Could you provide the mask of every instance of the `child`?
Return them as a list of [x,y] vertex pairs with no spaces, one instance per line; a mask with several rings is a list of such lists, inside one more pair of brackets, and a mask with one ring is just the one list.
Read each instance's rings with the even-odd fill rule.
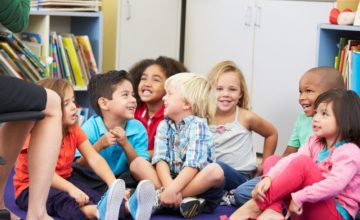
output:
[[[117,180],[104,159],[92,148],[84,133],[77,123],[77,118],[75,101],[73,88],[69,82],[61,79],[47,78],[38,82],[39,85],[53,90],[58,93],[62,100],[63,112],[62,127],[64,136],[59,156],[56,166],[56,171],[53,178],[47,202],[47,207],[49,214],[60,217],[63,219],[118,219],[120,207],[124,195],[125,185],[123,180]],[[84,184],[73,179],[71,175],[72,168],[71,167],[74,158],[76,147],[94,170],[107,184],[109,188],[102,199],[100,194]],[[27,142],[18,158],[15,170],[14,181],[16,204],[21,208],[27,210],[29,192],[28,187],[27,154],[28,143]],[[151,212],[152,205],[146,209],[146,204],[150,202],[146,194],[155,194],[154,187],[150,181],[144,181],[139,186],[137,190],[143,194],[134,194],[122,209],[130,210],[133,217],[141,215],[149,219]],[[136,210],[133,206],[138,202],[138,206],[143,208]],[[120,211],[124,214],[125,210]]]
[[[106,160],[115,176],[125,181],[127,187],[136,187],[138,181],[143,180],[145,175],[142,168],[133,168],[136,163],[136,158],[139,157],[149,160],[149,155],[147,149],[148,144],[146,131],[143,125],[138,121],[134,119],[134,114],[136,107],[136,101],[133,95],[133,88],[131,80],[126,71],[113,71],[103,74],[99,74],[91,78],[88,87],[88,94],[90,103],[96,114],[92,116],[83,124],[82,128],[96,151]],[[106,184],[89,168],[86,160],[77,152],[75,157],[77,157],[74,167],[74,174],[75,178],[84,182],[100,192],[106,191]]]
[[360,150],[360,128],[359,124],[360,118],[360,99],[354,92],[340,89],[333,89],[319,95],[315,102],[315,111],[312,124],[314,133],[299,151],[281,159],[257,185],[253,192],[253,199],[246,203],[232,215],[230,219],[244,219],[248,218],[273,219],[283,218],[277,204],[286,201],[293,219],[350,219],[355,218],[356,213],[359,208],[360,198]]
[[[297,119],[286,149],[282,156],[284,157],[297,151],[307,140],[312,133],[313,135],[312,126],[312,117],[314,113],[314,104],[317,97],[322,93],[334,88],[344,89],[344,81],[340,73],[332,67],[317,67],[311,69],[304,73],[299,82],[299,104],[302,106],[303,110],[299,115]],[[228,198],[234,206],[240,206],[251,199],[251,192],[255,186],[260,181],[260,177],[257,177],[248,181],[236,188],[233,198]],[[276,158],[272,158],[272,163],[281,158],[277,156],[271,156]]]
[[[213,142],[207,123],[206,118],[211,120],[215,111],[215,101],[213,100],[211,86],[203,76],[191,73],[179,73],[168,78],[165,83],[166,94],[163,98],[165,108],[164,110],[165,120],[158,125],[155,141],[155,150],[152,164],[156,166],[156,169],[148,162],[144,160],[142,166],[147,168],[148,178],[152,180],[158,190],[156,199],[155,210],[157,210],[161,207],[175,208],[180,206],[180,211],[184,218],[191,218],[198,214],[203,210],[209,212],[213,211],[221,200],[223,187],[223,173],[221,169],[214,161]],[[185,197],[198,196],[200,199],[188,198]]]
[[[55,92],[13,77],[0,76],[0,114],[17,112],[36,111],[42,111],[44,114],[44,118],[38,121],[30,120],[25,120],[1,123],[0,128],[0,154],[5,160],[0,166],[0,209],[5,209],[4,195],[5,187],[12,168],[29,132],[32,131],[32,136],[30,142],[33,146],[29,148],[29,189],[31,193],[29,199],[30,203],[27,215],[27,219],[36,219],[40,218],[45,219],[50,218],[47,213],[46,208],[46,202],[60,147],[61,139],[61,111],[60,98]],[[11,214],[11,218],[16,219],[15,215]]]
[[151,159],[153,155],[154,143],[154,138],[156,134],[156,129],[158,125],[164,118],[164,106],[162,98],[165,94],[164,85],[165,80],[174,74],[188,71],[183,64],[171,58],[160,56],[155,60],[147,59],[143,60],[136,64],[130,69],[129,74],[134,78],[135,95],[139,104],[135,112],[135,118],[141,121],[147,130],[148,136],[148,148]]
[[[214,125],[210,125],[210,129],[213,135],[215,144],[215,152],[217,163],[223,168],[226,184],[225,189],[230,191],[251,178],[253,171],[257,169],[256,151],[252,142],[252,131],[253,131],[264,137],[263,156],[263,161],[269,156],[273,154],[275,150],[277,142],[277,131],[271,124],[254,113],[248,110],[249,99],[245,80],[241,71],[233,61],[224,61],[215,65],[210,72],[208,77],[215,90],[217,104],[217,108],[215,116]],[[260,174],[262,170],[262,164],[257,168]]]

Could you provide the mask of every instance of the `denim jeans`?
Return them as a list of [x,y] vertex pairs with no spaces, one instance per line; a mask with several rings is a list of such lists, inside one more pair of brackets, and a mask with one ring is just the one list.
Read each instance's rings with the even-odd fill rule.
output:
[[221,161],[217,161],[217,163],[222,169],[224,173],[225,183],[225,187],[224,189],[229,191],[230,190],[237,188],[237,187],[250,179],[251,179],[251,175],[248,173],[236,171],[235,169],[225,163]]
[[234,196],[236,203],[236,205],[240,206],[242,205],[252,198],[251,193],[254,188],[259,181],[260,183],[261,176],[260,176],[253,178],[246,182],[242,184],[235,189]]

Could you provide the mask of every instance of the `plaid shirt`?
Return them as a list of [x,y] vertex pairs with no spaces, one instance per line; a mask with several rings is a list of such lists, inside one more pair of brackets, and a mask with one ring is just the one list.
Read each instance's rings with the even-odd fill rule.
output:
[[157,129],[155,140],[155,149],[154,156],[152,160],[152,164],[155,164],[160,161],[165,161],[168,163],[171,173],[178,174],[185,167],[192,167],[200,170],[215,160],[214,147],[212,136],[209,130],[206,119],[191,115],[186,117],[176,124],[173,120],[166,118],[160,123]]

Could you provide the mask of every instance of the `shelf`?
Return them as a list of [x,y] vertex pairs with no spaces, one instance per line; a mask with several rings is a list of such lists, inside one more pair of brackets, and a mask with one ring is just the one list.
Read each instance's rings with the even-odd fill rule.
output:
[[340,25],[322,24],[318,24],[318,43],[317,58],[318,58],[317,62],[318,66],[333,66],[335,57],[338,53],[338,49],[337,45],[341,37],[344,37],[350,39],[355,39],[360,40],[360,26],[348,26]]
[[44,11],[30,11],[30,15],[44,15],[55,16],[72,17],[98,17],[102,16],[102,12],[72,12],[70,11],[66,12],[62,12]]

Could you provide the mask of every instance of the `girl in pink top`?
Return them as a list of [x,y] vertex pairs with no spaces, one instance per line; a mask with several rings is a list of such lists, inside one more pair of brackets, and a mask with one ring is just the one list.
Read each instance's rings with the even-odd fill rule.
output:
[[352,91],[347,91],[339,89],[333,89],[320,95],[317,99],[315,105],[316,112],[313,118],[313,129],[314,133],[299,151],[280,160],[258,184],[252,192],[252,199],[246,203],[233,214],[229,219],[245,219],[249,218],[266,219],[284,219],[281,213],[281,203],[285,202],[288,208],[288,214],[291,214],[291,219],[354,219],[360,205],[360,131],[360,98]]

